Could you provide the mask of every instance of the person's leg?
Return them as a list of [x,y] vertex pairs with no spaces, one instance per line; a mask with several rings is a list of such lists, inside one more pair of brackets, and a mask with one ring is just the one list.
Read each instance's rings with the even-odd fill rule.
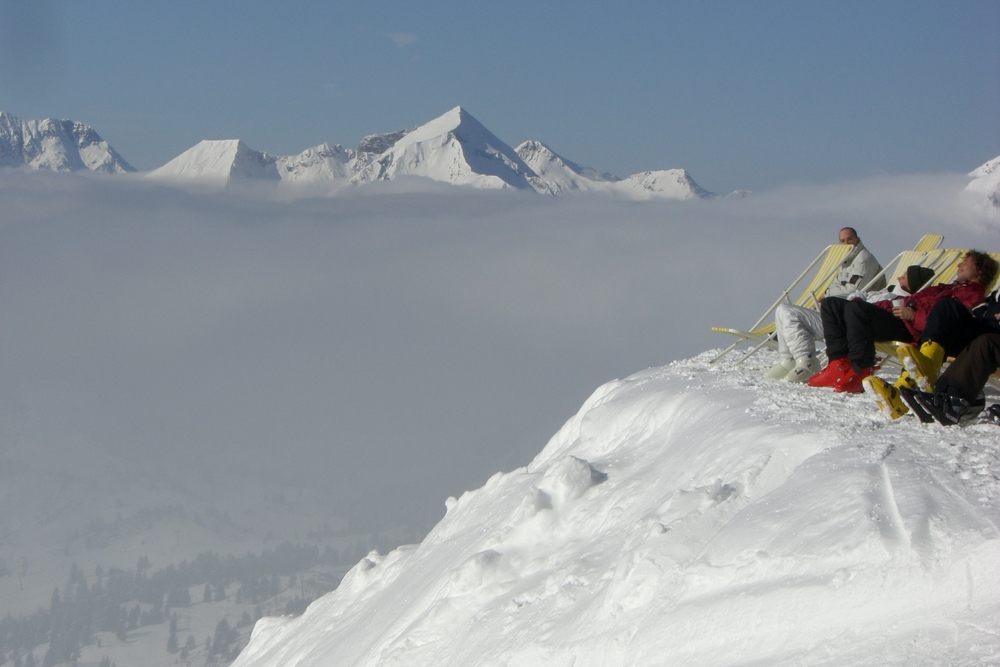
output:
[[778,349],[780,358],[790,360],[794,358],[789,349],[787,343],[787,333],[791,326],[792,315],[789,311],[799,307],[783,302],[777,306],[774,312],[775,331],[778,344]]
[[845,310],[851,302],[838,297],[827,297],[822,302],[820,310],[822,329],[826,344],[826,351],[829,362],[824,369],[809,378],[808,385],[815,387],[835,387],[836,383],[850,368],[848,357],[849,348],[847,343],[845,315]]
[[908,389],[902,390],[905,399],[925,423],[930,417],[944,425],[954,425],[973,420],[986,406],[981,394],[990,375],[1000,367],[1000,333],[987,333],[973,340],[936,382],[933,393],[917,392]]
[[970,401],[977,399],[983,390],[990,375],[1000,368],[1000,333],[987,333],[974,339],[938,379],[934,387],[935,393],[948,393]]
[[[790,358],[799,359],[816,353],[815,339],[823,337],[823,325],[821,313],[803,307],[783,304],[781,315],[781,332],[784,338],[784,345]],[[776,310],[776,325],[780,319]]]
[[847,357],[849,352],[847,337],[847,331],[845,319],[845,310],[851,302],[837,297],[829,297],[823,300],[820,311],[822,328],[826,345],[827,356],[830,361]]
[[966,346],[981,334],[988,333],[991,329],[975,318],[964,304],[952,299],[945,299],[936,303],[928,317],[927,324],[921,335],[919,347],[910,344],[898,347],[897,353],[904,370],[896,384],[928,392],[937,380],[941,368],[947,356],[958,356]]
[[[820,364],[816,357],[815,339],[823,335],[822,317],[819,312],[802,307],[783,303],[779,308],[780,314],[776,311],[775,320],[778,331],[778,336],[782,341],[778,346],[784,345],[784,352],[780,365],[786,364],[789,356],[794,360],[792,367],[783,374],[782,379],[792,382],[806,382],[820,370]],[[776,366],[772,371],[781,372]]]
[[855,371],[859,373],[865,369],[871,369],[875,364],[875,342],[897,340],[908,342],[913,338],[902,321],[891,313],[875,305],[860,301],[852,301],[845,309],[844,316],[846,327],[846,337],[848,344],[848,356]]
[[786,342],[789,332],[793,326],[792,321],[794,317],[790,311],[802,308],[782,301],[776,308],[774,312],[775,335],[778,345],[779,361],[765,373],[764,378],[779,380],[784,378],[794,367],[794,359]]
[[955,299],[945,299],[935,304],[928,316],[927,322],[920,339],[921,344],[928,342],[935,342],[943,348],[947,356],[958,356],[967,345],[983,332],[982,325],[971,313],[965,305]]

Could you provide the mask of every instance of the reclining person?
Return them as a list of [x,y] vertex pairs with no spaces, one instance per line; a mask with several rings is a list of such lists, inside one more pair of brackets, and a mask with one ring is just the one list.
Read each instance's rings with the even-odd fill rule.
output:
[[[896,419],[909,411],[900,393],[903,388],[930,392],[935,385],[943,362],[947,356],[958,357],[974,341],[985,334],[1000,333],[1000,301],[995,289],[986,300],[970,311],[963,304],[951,299],[940,301],[934,306],[919,340],[919,350],[915,345],[906,344],[899,346],[897,352],[904,370],[894,386],[875,376],[863,379],[865,390],[872,395],[883,412]],[[991,274],[989,268],[985,269],[987,282],[991,282],[997,268],[994,262]]]
[[949,284],[927,287],[912,295],[903,306],[894,307],[892,301],[882,301],[872,304],[858,300],[853,301],[837,298],[825,298],[820,309],[829,362],[826,368],[809,380],[810,386],[831,387],[838,392],[861,393],[863,389],[862,380],[873,374],[875,362],[875,341],[913,342],[919,340],[931,311],[938,302],[945,299],[954,299],[971,308],[983,300],[985,290],[984,283],[995,274],[995,261],[984,252],[970,250],[958,265],[955,281]]
[[[971,420],[983,410],[985,403],[982,392],[991,374],[1000,369],[1000,326],[997,331],[984,333],[975,338],[958,356],[937,380],[932,394],[904,387],[899,390],[906,402],[922,422],[929,423],[935,420],[944,425],[954,425]],[[1000,404],[994,404],[988,411],[991,421],[1000,425]]]
[[[783,379],[794,382],[805,382],[821,369],[816,356],[815,340],[823,337],[822,321],[818,311],[782,302],[775,310],[776,334],[781,360],[766,373],[765,377],[771,379]],[[870,283],[881,273],[882,269],[877,260],[864,246],[853,227],[846,227],[840,230],[839,243],[854,246],[841,264],[837,276],[826,291],[825,297],[848,297]],[[883,279],[871,287],[877,291],[886,287]]]

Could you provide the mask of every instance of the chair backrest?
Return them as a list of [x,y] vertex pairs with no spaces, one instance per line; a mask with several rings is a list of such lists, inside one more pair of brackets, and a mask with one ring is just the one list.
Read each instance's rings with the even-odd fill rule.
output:
[[935,285],[946,284],[953,281],[957,272],[957,268],[965,254],[968,251],[964,249],[946,249],[936,263],[935,271],[935,275],[930,284]]
[[913,251],[920,252],[928,252],[932,250],[938,249],[943,240],[943,236],[934,234],[925,234],[915,247]]
[[825,295],[826,291],[839,271],[841,264],[854,247],[847,244],[833,244],[828,247],[824,258],[810,283],[796,300],[794,304],[814,309],[818,308],[819,298]]

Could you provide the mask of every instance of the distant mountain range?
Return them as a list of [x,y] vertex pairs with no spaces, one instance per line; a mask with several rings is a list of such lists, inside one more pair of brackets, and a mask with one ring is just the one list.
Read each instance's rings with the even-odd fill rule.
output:
[[[625,199],[706,199],[718,196],[699,186],[685,169],[650,170],[623,178],[580,165],[556,153],[541,141],[529,140],[512,149],[461,107],[456,107],[416,129],[366,136],[355,150],[323,142],[296,155],[277,156],[255,150],[239,139],[202,141],[162,166],[143,176],[186,187],[215,190],[268,184],[290,194],[324,195],[368,184],[413,179],[484,189],[514,189],[556,195],[597,192]],[[23,121],[0,111],[0,167],[62,171],[92,171],[111,174],[136,172],[120,155],[90,127],[76,121],[48,119]],[[984,194],[994,207],[1000,208],[1000,156],[971,172],[968,190]],[[747,191],[735,191],[727,197],[746,196]]]
[[[586,167],[562,157],[540,141],[529,140],[512,149],[465,110],[457,106],[441,116],[414,129],[366,136],[356,149],[323,143],[291,156],[277,156],[257,151],[239,139],[202,141],[164,165],[143,175],[164,182],[211,190],[270,184],[288,193],[326,194],[374,183],[418,178],[440,183],[484,189],[512,189],[559,195],[586,192],[601,192],[626,199],[702,199],[716,196],[697,184],[684,169],[652,171],[621,178]],[[22,121],[6,113],[0,113],[0,166],[59,171],[89,170],[107,173],[120,173],[136,171],[88,125],[65,120]]]
[[528,141],[514,148],[504,143],[463,108],[458,107],[413,130],[366,136],[355,150],[323,143],[294,156],[274,156],[254,150],[239,140],[203,141],[159,168],[149,172],[148,177],[220,188],[248,181],[271,181],[283,188],[330,191],[377,182],[419,177],[442,183],[486,189],[509,188],[558,195],[580,192],[604,192],[631,199],[665,198],[680,199],[705,198],[715,196],[697,184],[684,169],[647,172],[623,179],[585,167],[562,157],[539,141]]

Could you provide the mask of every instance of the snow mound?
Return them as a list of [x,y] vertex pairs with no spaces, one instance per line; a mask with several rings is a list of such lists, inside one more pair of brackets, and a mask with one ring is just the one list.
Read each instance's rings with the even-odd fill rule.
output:
[[974,179],[967,185],[966,190],[975,194],[985,196],[990,204],[995,208],[1000,209],[1000,155],[967,174]]
[[425,177],[432,180],[487,189],[502,188],[531,189],[528,178],[535,175],[515,151],[503,142],[461,107],[456,107],[441,116],[419,127],[402,137],[370,164],[366,166],[351,179],[354,185],[411,176]]
[[540,665],[885,665],[983,664],[1000,656],[1000,534],[995,525],[1000,507],[1000,429],[986,423],[961,429],[919,425],[914,419],[885,422],[870,399],[759,379],[773,359],[764,352],[744,366],[708,364],[709,353],[601,386],[526,468],[495,475],[481,488],[447,500],[447,514],[421,544],[363,558],[337,590],[312,604],[301,618],[262,619],[235,665],[241,667],[336,665]]
[[7,113],[0,111],[0,167],[7,167],[66,172],[88,170],[101,173],[114,174],[136,171],[121,156],[88,125],[70,120],[43,119],[23,121]]

